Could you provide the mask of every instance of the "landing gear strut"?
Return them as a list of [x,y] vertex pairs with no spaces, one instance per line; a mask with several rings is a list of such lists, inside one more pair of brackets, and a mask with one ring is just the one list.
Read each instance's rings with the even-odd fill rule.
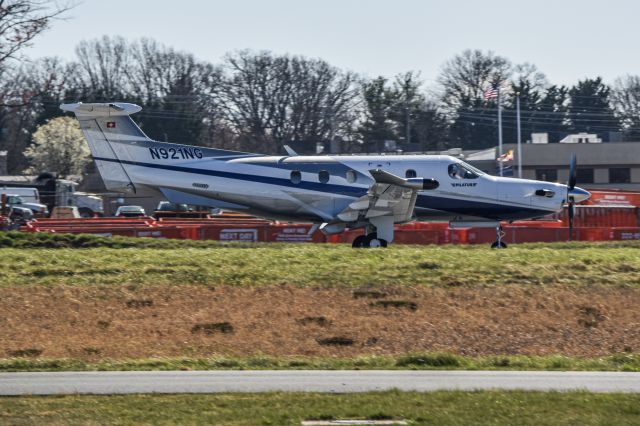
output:
[[502,249],[507,248],[507,244],[502,241],[502,238],[504,238],[505,234],[500,223],[496,228],[496,240],[491,246],[492,249]]
[[377,232],[372,232],[365,235],[361,235],[355,238],[352,244],[352,248],[368,248],[387,247],[388,242],[384,239],[377,237]]

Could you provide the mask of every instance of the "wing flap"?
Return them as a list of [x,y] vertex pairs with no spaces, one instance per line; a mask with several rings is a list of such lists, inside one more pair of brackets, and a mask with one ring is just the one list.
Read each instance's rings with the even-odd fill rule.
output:
[[369,189],[366,195],[349,204],[347,208],[337,215],[338,219],[345,222],[355,222],[383,216],[392,216],[396,223],[408,221],[412,218],[418,191],[424,189],[431,189],[437,187],[437,182],[431,179],[415,178],[405,179],[381,169],[374,169],[369,171],[375,182]]

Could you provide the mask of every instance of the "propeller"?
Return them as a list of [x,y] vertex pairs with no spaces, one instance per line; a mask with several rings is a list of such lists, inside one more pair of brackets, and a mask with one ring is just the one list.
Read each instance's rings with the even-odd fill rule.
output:
[[576,155],[577,154],[573,153],[570,160],[569,177],[567,185],[567,201],[568,207],[569,229],[569,240],[572,241],[573,239],[573,222],[575,210],[574,211],[575,201],[574,197],[570,195],[572,190],[575,188],[577,177],[577,160]]

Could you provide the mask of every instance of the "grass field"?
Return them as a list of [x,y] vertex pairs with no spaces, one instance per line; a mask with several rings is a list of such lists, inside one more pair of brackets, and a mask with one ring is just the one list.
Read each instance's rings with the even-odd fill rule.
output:
[[[514,245],[507,250],[491,250],[485,246],[394,246],[385,250],[354,250],[346,245],[283,244],[223,245],[215,242],[183,241],[55,235],[8,233],[0,236],[0,252],[0,286],[46,285],[70,284],[74,285],[131,284],[136,285],[183,284],[258,286],[283,284],[297,286],[325,287],[392,286],[488,286],[509,284],[638,287],[640,283],[640,242],[634,242]],[[67,247],[93,247],[80,250]]]
[[392,391],[379,393],[351,394],[279,393],[261,394],[175,395],[24,397],[0,397],[0,423],[7,425],[37,424],[173,424],[258,425],[298,425],[304,419],[347,419],[358,418],[381,419],[406,419],[413,425],[634,425],[640,424],[640,394],[596,394],[580,392],[556,393],[486,391],[482,392],[458,392],[404,393]]
[[640,334],[640,242],[515,245],[506,250],[492,250],[484,246],[394,246],[384,250],[355,250],[345,245],[281,244],[221,244],[217,242],[115,238],[75,235],[0,233],[0,369],[6,371],[26,370],[215,368],[407,368],[639,370]]

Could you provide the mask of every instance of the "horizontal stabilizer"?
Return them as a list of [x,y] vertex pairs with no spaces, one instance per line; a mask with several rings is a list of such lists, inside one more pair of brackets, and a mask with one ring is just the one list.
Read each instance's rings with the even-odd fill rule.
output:
[[139,112],[142,108],[137,105],[129,103],[80,103],[63,104],[59,107],[64,111],[73,112],[79,117],[102,117],[125,116]]

